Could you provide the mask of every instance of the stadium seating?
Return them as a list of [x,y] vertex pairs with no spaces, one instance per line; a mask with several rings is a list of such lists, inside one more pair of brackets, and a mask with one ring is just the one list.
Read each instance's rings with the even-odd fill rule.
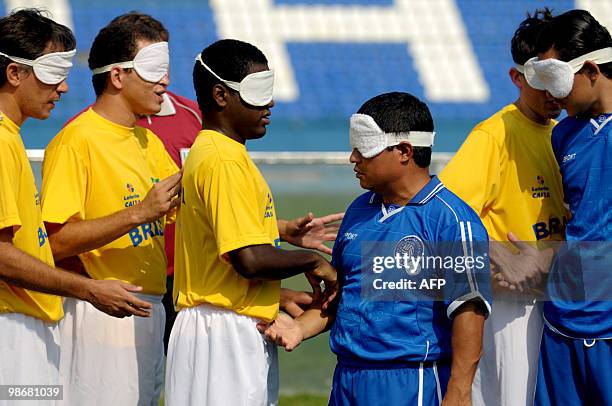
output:
[[[73,89],[80,90],[67,95],[63,104],[57,113],[66,118],[93,99],[87,62],[88,48],[99,29],[115,16],[131,10],[146,12],[161,20],[171,32],[172,72],[172,88],[179,93],[194,97],[191,78],[194,56],[207,44],[219,38],[218,22],[224,17],[243,23],[243,30],[256,39],[263,37],[256,32],[264,30],[284,30],[276,26],[268,27],[256,26],[258,12],[267,12],[256,5],[269,2],[269,8],[298,9],[304,12],[303,24],[316,25],[308,11],[312,7],[329,7],[339,11],[337,18],[341,19],[359,9],[370,8],[371,13],[393,7],[402,1],[382,0],[279,0],[217,1],[210,4],[195,0],[185,0],[169,2],[158,0],[108,0],[102,1],[72,0],[67,3],[71,9],[73,23],[79,42],[78,61],[70,80]],[[282,118],[346,116],[370,96],[388,90],[405,90],[426,98],[421,79],[415,68],[415,60],[407,42],[359,42],[360,32],[365,39],[372,37],[371,26],[355,26],[346,43],[338,41],[336,35],[325,41],[325,32],[311,35],[318,38],[308,41],[288,40],[284,43],[299,93],[296,100],[278,103],[274,116]],[[459,20],[467,34],[468,44],[475,56],[488,92],[487,98],[480,102],[471,102],[458,93],[456,101],[446,102],[429,101],[436,119],[480,118],[492,112],[508,100],[515,90],[507,78],[507,71],[510,65],[509,44],[514,28],[527,12],[543,5],[542,1],[530,0],[507,1],[501,0],[427,0],[426,4],[440,17],[434,20],[426,18],[407,21],[405,26],[396,27],[390,24],[388,30],[412,30],[418,35],[432,35],[432,29],[444,32],[449,26],[444,24],[444,12],[449,6],[459,12]],[[460,70],[460,62],[437,61],[425,51],[424,64],[434,71],[446,70],[460,82],[465,73]],[[229,17],[214,13],[214,3],[236,3],[236,11]],[[556,0],[549,3],[558,13],[574,7],[574,1]],[[299,24],[285,29],[300,30]],[[416,7],[422,0],[410,0]],[[447,41],[453,42],[453,35],[448,35]],[[407,26],[412,21],[417,27]],[[432,37],[432,48],[437,45]],[[333,31],[335,27],[322,28]]]

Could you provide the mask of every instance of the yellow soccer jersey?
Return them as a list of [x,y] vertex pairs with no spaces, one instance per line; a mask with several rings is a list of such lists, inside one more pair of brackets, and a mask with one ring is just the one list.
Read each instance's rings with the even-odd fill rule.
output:
[[[43,165],[42,208],[44,222],[62,224],[73,218],[88,220],[104,217],[139,203],[146,195],[154,183],[178,171],[177,167],[166,151],[161,141],[150,131],[138,126],[130,128],[115,124],[89,109],[67,125],[47,146]],[[116,279],[142,286],[145,294],[161,294],[165,293],[166,265],[163,234],[165,219],[161,218],[149,224],[143,224],[109,244],[86,253],[79,255],[89,276],[95,279]]]
[[[39,194],[36,187],[35,180],[24,146],[19,134],[19,127],[6,116],[0,115],[0,229],[13,228],[13,246],[54,267],[54,261],[41,215]],[[47,321],[59,321],[63,316],[61,297],[40,293],[16,287],[0,280],[0,313],[13,312],[21,313]]]
[[233,310],[238,313],[270,321],[278,314],[280,281],[257,281],[245,279],[233,269],[225,254],[241,247],[266,244],[281,246],[272,194],[265,180],[249,156],[245,146],[215,131],[201,131],[197,138],[184,165],[182,197],[182,203],[178,214],[175,253],[174,297],[177,308],[190,307],[205,303]]
[[563,204],[563,193],[559,168],[551,147],[551,132],[555,122],[545,126],[530,121],[512,103],[476,126],[455,155],[440,174],[440,178],[447,187],[470,205],[480,216],[489,234],[490,239],[496,241],[507,241],[507,234],[510,230],[522,241],[562,240],[568,213]]

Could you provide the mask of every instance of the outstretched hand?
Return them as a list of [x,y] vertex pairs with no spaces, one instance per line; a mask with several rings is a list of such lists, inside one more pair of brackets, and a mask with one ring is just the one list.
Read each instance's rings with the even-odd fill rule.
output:
[[344,213],[336,213],[321,217],[314,217],[314,213],[310,212],[305,216],[287,221],[284,235],[281,235],[282,238],[293,245],[310,249],[315,249],[327,254],[331,254],[332,250],[323,243],[327,241],[335,241],[340,225],[338,222],[344,217]]

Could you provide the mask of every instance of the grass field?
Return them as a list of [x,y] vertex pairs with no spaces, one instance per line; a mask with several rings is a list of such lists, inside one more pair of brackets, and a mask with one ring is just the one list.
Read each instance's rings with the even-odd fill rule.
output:
[[301,395],[285,396],[281,396],[279,400],[279,406],[324,406],[328,404],[328,396],[323,396],[307,394],[303,394]]
[[[279,348],[280,376],[280,386],[281,394],[285,395],[281,400],[281,405],[326,405],[328,396],[331,386],[331,380],[335,363],[335,357],[330,351],[328,341],[329,337],[327,333],[302,343],[295,351],[288,353]],[[308,195],[296,194],[282,194],[274,196],[278,218],[293,218],[311,211],[317,216],[344,210],[357,194],[343,193],[341,194],[312,194]],[[308,284],[302,275],[283,281],[283,286],[295,289],[310,289]]]

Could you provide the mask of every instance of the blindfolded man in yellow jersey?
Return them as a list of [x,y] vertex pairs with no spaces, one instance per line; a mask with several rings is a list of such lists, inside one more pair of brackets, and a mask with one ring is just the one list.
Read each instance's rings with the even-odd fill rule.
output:
[[281,237],[300,243],[291,237],[298,223],[277,221],[273,196],[265,180],[249,156],[245,146],[246,140],[264,137],[273,105],[272,92],[274,74],[262,52],[252,45],[237,40],[221,40],[204,49],[196,59],[194,70],[194,84],[205,128],[198,136],[184,165],[183,188],[177,226],[174,296],[176,306],[180,309],[170,338],[166,374],[165,399],[167,405],[206,404],[246,404],[253,405],[276,404],[278,394],[278,372],[276,347],[257,331],[256,325],[259,320],[272,321],[279,311],[280,280],[304,272],[317,291],[320,280],[325,281],[328,300],[333,299],[336,289],[336,272],[327,261],[317,254],[306,251],[287,251],[279,249]]

